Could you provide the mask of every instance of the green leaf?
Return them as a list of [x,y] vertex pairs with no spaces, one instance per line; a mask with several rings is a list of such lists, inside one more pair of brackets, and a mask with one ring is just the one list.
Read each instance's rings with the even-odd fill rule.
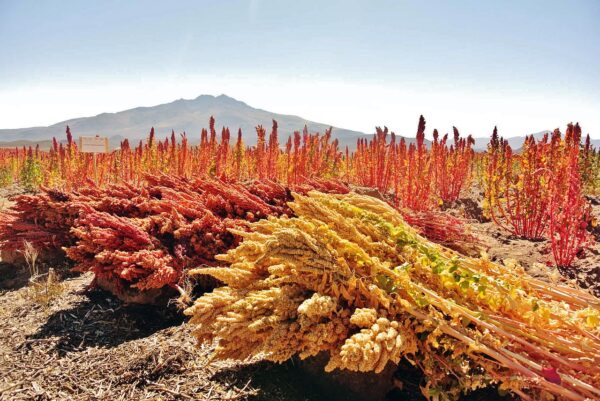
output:
[[378,274],[376,277],[377,282],[379,287],[388,293],[393,293],[396,289],[396,287],[393,280],[390,277],[383,274]]

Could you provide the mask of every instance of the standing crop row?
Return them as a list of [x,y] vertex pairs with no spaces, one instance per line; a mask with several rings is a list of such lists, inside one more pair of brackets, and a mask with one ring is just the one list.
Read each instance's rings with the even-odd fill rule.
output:
[[209,129],[202,129],[198,146],[190,146],[188,134],[182,133],[179,137],[174,133],[160,141],[152,128],[147,139],[134,145],[127,139],[122,141],[119,148],[109,153],[97,155],[95,172],[92,155],[80,151],[68,126],[65,143],[54,140],[49,151],[28,148],[5,150],[0,153],[0,178],[7,184],[15,180],[31,187],[42,185],[67,189],[76,188],[95,176],[97,185],[103,186],[111,183],[126,182],[138,185],[146,174],[171,174],[186,177],[211,177],[238,182],[251,179],[268,179],[287,185],[299,185],[312,179],[341,179],[351,184],[376,188],[383,194],[391,194],[398,205],[414,210],[428,210],[457,200],[470,179],[473,154],[471,138],[461,138],[454,128],[454,144],[449,144],[447,135],[440,139],[435,130],[434,140],[430,145],[425,139],[425,119],[420,117],[416,141],[409,143],[402,137],[398,142],[393,132],[389,136],[387,128],[379,129],[371,139],[367,137],[358,139],[356,151],[340,150],[337,139],[333,139],[331,128],[323,134],[309,132],[306,127],[302,132],[296,131],[284,141],[280,140],[277,122],[273,121],[270,133],[261,125],[256,128],[257,142],[256,146],[246,146],[240,130],[233,139],[228,128],[223,128],[219,134],[216,129],[214,118],[209,119]]
[[383,193],[392,192],[397,204],[413,210],[429,210],[441,204],[450,204],[459,199],[461,192],[470,182],[474,152],[472,148],[474,142],[471,137],[461,138],[457,129],[454,127],[454,144],[448,144],[448,134],[440,139],[437,130],[434,131],[434,140],[429,146],[425,140],[425,119],[421,116],[419,122],[415,141],[408,144],[405,138],[398,140],[393,132],[388,143],[388,128],[378,128],[372,140],[360,139],[355,153],[347,156],[347,176],[349,180],[363,186],[376,188]]

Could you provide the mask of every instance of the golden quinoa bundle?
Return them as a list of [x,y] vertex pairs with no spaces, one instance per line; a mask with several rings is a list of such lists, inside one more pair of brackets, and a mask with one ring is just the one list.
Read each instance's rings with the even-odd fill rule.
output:
[[307,196],[296,195],[291,205],[296,218],[271,218],[251,224],[251,232],[235,232],[244,238],[240,246],[217,258],[229,264],[228,268],[198,269],[193,273],[210,275],[222,281],[225,285],[201,297],[186,312],[191,318],[195,336],[201,341],[216,341],[215,359],[246,359],[259,354],[279,363],[297,354],[303,359],[326,351],[329,355],[327,370],[339,368],[360,371],[381,372],[388,363],[397,364],[403,356],[423,371],[427,380],[421,391],[431,399],[454,399],[464,392],[494,384],[527,400],[554,397],[572,400],[598,399],[600,395],[600,301],[586,292],[560,285],[546,283],[529,276],[517,264],[495,264],[485,258],[469,258],[424,239],[405,223],[399,213],[387,204],[374,198],[354,194],[332,195],[312,192]]

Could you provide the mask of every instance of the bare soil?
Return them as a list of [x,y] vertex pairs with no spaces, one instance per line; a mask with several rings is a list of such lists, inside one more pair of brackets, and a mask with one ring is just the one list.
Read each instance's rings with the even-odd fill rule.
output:
[[65,279],[65,292],[49,306],[33,303],[25,294],[26,287],[0,294],[0,400],[239,400],[318,400],[318,391],[303,381],[302,373],[291,363],[277,365],[258,360],[241,363],[210,362],[211,346],[197,347],[186,327],[180,314],[176,310],[147,306],[125,305],[107,293],[99,290],[85,291],[93,278],[89,275]]

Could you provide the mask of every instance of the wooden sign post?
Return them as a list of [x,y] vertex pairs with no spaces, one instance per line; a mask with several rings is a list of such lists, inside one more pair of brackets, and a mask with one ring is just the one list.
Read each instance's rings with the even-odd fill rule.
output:
[[97,167],[96,160],[96,153],[108,153],[108,137],[93,136],[95,137],[87,136],[83,136],[79,138],[79,148],[81,152],[86,153],[92,153],[93,155],[94,177],[94,181],[97,185],[98,181]]

